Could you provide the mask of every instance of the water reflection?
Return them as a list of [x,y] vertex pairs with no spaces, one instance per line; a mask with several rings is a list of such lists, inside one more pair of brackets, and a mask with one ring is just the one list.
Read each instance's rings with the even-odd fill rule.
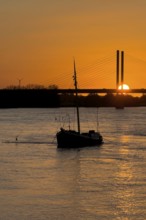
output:
[[[118,164],[117,171],[115,175],[115,186],[114,197],[116,209],[115,214],[116,217],[120,217],[121,215],[122,219],[125,219],[130,220],[133,214],[134,215],[135,213],[135,209],[136,205],[135,198],[135,192],[133,187],[132,186],[134,183],[133,179],[134,177],[134,168],[132,160],[129,156],[130,154],[130,152],[127,146],[123,146],[119,149],[119,153],[123,159],[120,164],[119,162]],[[123,142],[127,142],[128,140],[128,138],[127,137],[123,137]]]
[[[110,166],[111,160],[107,160],[102,158],[101,149],[99,148],[94,148],[90,149],[86,148],[79,151],[73,150],[62,151],[58,153],[59,159],[57,162],[57,167],[61,167],[59,172],[56,181],[59,190],[65,194],[60,197],[65,199],[61,206],[63,209],[63,204],[66,204],[66,215],[70,218],[69,213],[67,210],[67,201],[69,201],[70,206],[72,206],[75,211],[73,220],[76,217],[78,219],[85,219],[85,215],[87,219],[104,219],[104,220],[109,218],[109,200],[110,184],[107,182],[111,180],[111,173],[110,171],[112,167]],[[109,164],[109,168],[107,168],[106,164]],[[64,179],[60,179],[62,175]],[[105,164],[105,166],[102,165]]]
[[[69,150],[56,149],[56,163],[55,167],[57,167],[57,169],[54,174],[53,177],[53,184],[52,186],[50,182],[50,186],[52,187],[52,200],[49,204],[53,207],[50,209],[54,209],[54,207],[58,206],[58,210],[62,210],[64,214],[64,219],[72,219],[77,219],[79,215],[80,211],[79,198],[79,192],[80,172],[80,152],[78,149],[74,150],[71,149]],[[71,209],[76,211],[72,212]],[[53,203],[54,200],[54,205]]]
[[[61,151],[57,149],[55,144],[50,145],[46,144],[12,144],[0,143],[0,211],[1,215],[0,219],[23,220],[32,219],[58,219],[63,220],[67,219],[78,220],[90,219],[105,220],[144,220],[146,215],[146,156],[145,133],[146,122],[145,118],[146,108],[126,109],[125,107],[124,112],[106,108],[101,110],[100,117],[100,128],[103,135],[105,143],[99,148],[87,148],[80,150],[73,150]],[[39,141],[51,142],[56,132],[56,125],[54,121],[55,116],[60,113],[60,109],[37,109],[28,110],[18,109],[16,110],[1,110],[0,136],[1,140],[14,140],[14,139],[23,125],[23,131],[19,138],[30,141],[34,140]],[[89,126],[95,118],[95,113],[92,120],[89,116]],[[86,109],[81,109],[86,120]],[[83,125],[86,129],[87,123],[84,119]],[[96,111],[91,109],[93,113]]]

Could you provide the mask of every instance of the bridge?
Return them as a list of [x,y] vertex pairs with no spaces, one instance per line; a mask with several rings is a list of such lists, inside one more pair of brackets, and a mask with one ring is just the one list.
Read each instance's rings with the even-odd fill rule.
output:
[[[137,89],[124,89],[122,85],[124,84],[124,51],[121,51],[117,50],[116,53],[116,89],[108,89],[104,88],[98,89],[78,89],[78,93],[83,94],[102,94],[100,93],[107,94],[133,94],[131,93],[140,94],[146,94],[146,90],[145,88]],[[60,94],[66,93],[70,94],[75,93],[75,89],[57,89],[57,93]],[[119,89],[119,87],[121,84],[121,89]]]
[[[78,79],[80,86],[78,86],[78,93],[81,94],[146,94],[146,91],[144,81],[144,74],[146,70],[146,67],[142,68],[145,64],[145,61],[135,57],[128,55],[126,60],[128,64],[130,63],[131,67],[138,71],[136,75],[134,76],[132,72],[132,69],[128,70],[130,74],[126,75],[126,79],[127,77],[131,81],[133,85],[137,83],[139,81],[142,86],[142,88],[136,88],[132,89],[132,88],[126,90],[121,85],[125,84],[124,63],[124,51],[121,51],[117,50],[116,52],[116,56],[112,56],[112,60],[111,58],[106,58],[96,63],[95,62],[95,66],[87,66],[87,71],[86,73],[86,68],[79,69],[79,79],[82,74],[82,80]],[[75,93],[75,89],[71,87],[70,89],[66,88],[62,89],[63,88],[57,88],[59,89],[55,90],[58,94],[71,94]],[[90,85],[94,85],[96,81],[99,82],[105,81],[105,87],[101,88],[93,88],[95,87],[90,88],[89,83],[90,81]],[[60,80],[64,81],[65,76],[67,79],[67,83],[70,79],[71,75],[63,74],[59,76],[59,80],[55,82],[59,84]],[[107,87],[107,83],[108,81],[111,86],[111,83],[113,88],[116,87],[111,89]],[[116,61],[115,69],[113,69],[114,58]],[[142,67],[136,66],[136,67],[133,65],[137,65],[138,64],[142,65]],[[135,80],[137,75],[139,80],[134,81]],[[86,75],[85,80],[83,77],[84,73]],[[104,69],[107,65],[109,69]],[[114,79],[115,83],[115,86],[114,86],[113,81]],[[122,87],[119,91],[119,86],[121,86]],[[112,69],[110,68],[111,66],[109,65],[112,65]]]
[[[104,89],[78,89],[78,93],[83,94],[99,94],[97,93],[102,94],[100,93],[105,94],[111,94],[109,93],[116,94],[126,94],[124,93],[128,94],[133,93],[137,94],[141,93],[139,94],[143,94],[145,93],[146,95],[146,89],[142,88],[143,89],[132,89],[126,90],[122,89],[124,90],[111,89],[107,89],[103,88]],[[55,91],[59,94],[67,93],[70,94],[75,93],[75,89],[58,89]]]

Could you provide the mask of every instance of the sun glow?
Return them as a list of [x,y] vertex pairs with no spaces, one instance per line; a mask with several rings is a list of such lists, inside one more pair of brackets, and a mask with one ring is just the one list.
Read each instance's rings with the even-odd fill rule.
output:
[[121,89],[125,90],[129,90],[130,89],[128,85],[126,84],[122,84],[124,85],[120,85],[118,88],[118,90],[123,90]]

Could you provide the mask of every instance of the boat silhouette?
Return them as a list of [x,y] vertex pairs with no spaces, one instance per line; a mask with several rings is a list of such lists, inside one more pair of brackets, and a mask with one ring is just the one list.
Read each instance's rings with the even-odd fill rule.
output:
[[60,132],[59,130],[56,135],[57,139],[57,147],[60,148],[77,148],[84,147],[97,146],[102,144],[103,142],[103,138],[100,132],[93,130],[89,130],[89,131],[85,133],[81,133],[80,130],[80,117],[79,110],[78,95],[77,78],[75,61],[74,59],[74,73],[73,77],[75,89],[76,105],[77,122],[77,126],[78,130],[77,131],[69,129],[67,130],[63,128],[60,128]]

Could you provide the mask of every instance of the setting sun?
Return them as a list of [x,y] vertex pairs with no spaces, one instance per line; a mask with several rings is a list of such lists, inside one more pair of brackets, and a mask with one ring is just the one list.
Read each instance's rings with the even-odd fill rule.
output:
[[130,89],[128,85],[126,84],[122,84],[124,85],[120,85],[118,88],[118,90],[123,90],[121,89],[125,90],[129,90]]

